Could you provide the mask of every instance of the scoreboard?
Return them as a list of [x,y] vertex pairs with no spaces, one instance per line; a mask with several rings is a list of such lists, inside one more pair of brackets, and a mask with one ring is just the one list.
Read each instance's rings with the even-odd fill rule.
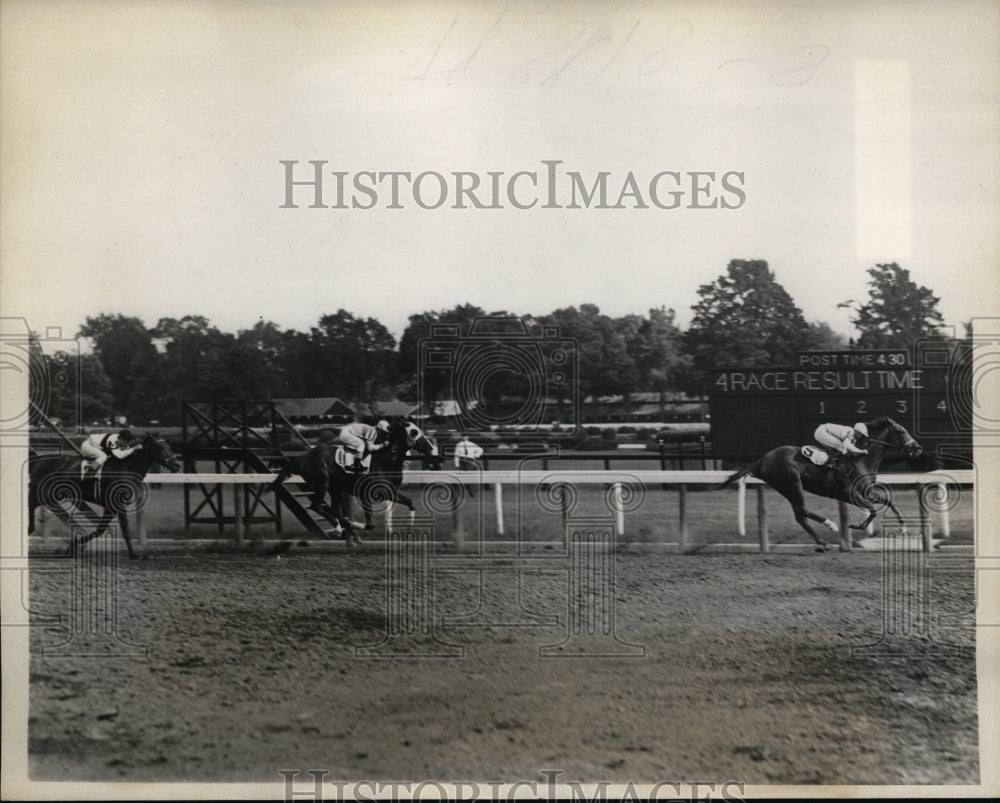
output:
[[813,433],[818,425],[829,421],[848,425],[886,415],[901,423],[931,453],[954,453],[971,457],[971,429],[964,426],[960,408],[968,393],[953,378],[966,373],[954,371],[952,355],[945,342],[919,343],[915,362],[906,350],[850,351],[799,351],[792,367],[724,369],[711,372],[709,397],[714,452],[743,460],[758,457],[778,445],[814,443]]

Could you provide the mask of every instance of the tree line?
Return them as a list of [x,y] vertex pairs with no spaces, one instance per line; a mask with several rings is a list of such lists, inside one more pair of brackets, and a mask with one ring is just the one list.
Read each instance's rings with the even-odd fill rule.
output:
[[375,318],[360,318],[343,309],[324,315],[307,332],[284,328],[262,319],[249,329],[224,333],[201,315],[161,319],[151,327],[135,316],[104,313],[86,318],[77,335],[91,340],[93,351],[57,363],[36,345],[35,356],[44,361],[47,386],[40,389],[33,373],[32,397],[42,400],[47,413],[67,426],[122,417],[137,423],[176,423],[183,400],[213,400],[330,397],[366,404],[393,398],[433,402],[455,397],[455,367],[443,367],[427,354],[452,349],[454,345],[436,334],[443,325],[461,341],[474,332],[483,349],[481,370],[473,383],[482,404],[532,394],[539,378],[515,365],[503,365],[502,351],[489,352],[511,341],[510,323],[517,322],[521,335],[544,345],[547,335],[557,331],[559,340],[571,342],[576,353],[572,389],[582,397],[640,393],[705,395],[709,372],[717,367],[790,365],[799,350],[909,348],[919,338],[940,337],[939,299],[927,288],[918,286],[898,263],[879,264],[869,270],[869,298],[839,303],[850,308],[857,338],[848,342],[823,322],[809,322],[763,260],[734,259],[716,280],[699,288],[691,323],[685,331],[677,325],[673,308],[652,307],[646,315],[607,316],[594,303],[561,308],[542,315],[486,310],[471,304],[413,314],[399,341]]

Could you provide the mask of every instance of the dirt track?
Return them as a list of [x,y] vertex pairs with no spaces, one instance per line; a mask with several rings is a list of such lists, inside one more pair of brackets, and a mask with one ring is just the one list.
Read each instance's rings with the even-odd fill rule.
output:
[[[614,555],[614,587],[595,576],[570,590],[576,572],[566,560],[517,561],[507,556],[454,563],[431,558],[428,587],[414,586],[411,574],[387,588],[387,560],[383,552],[333,553],[297,548],[281,556],[196,553],[176,548],[149,561],[123,562],[108,576],[117,578],[116,636],[73,640],[70,649],[130,651],[129,644],[148,646],[148,658],[53,657],[68,629],[44,627],[44,612],[73,618],[69,589],[95,580],[65,562],[33,557],[29,758],[34,780],[277,781],[280,769],[327,769],[333,779],[541,780],[541,770],[561,770],[562,780],[655,782],[672,779],[740,780],[748,784],[974,783],[979,779],[971,558],[931,556],[927,597],[936,619],[916,634],[893,636],[876,648],[852,651],[852,646],[878,643],[885,615],[882,555],[875,553],[804,555]],[[427,614],[417,624],[433,621],[433,631],[385,641],[402,612]],[[613,623],[617,639],[567,635],[576,615],[601,627]],[[354,647],[375,644],[371,652],[462,653],[452,658],[358,657]],[[891,612],[920,601],[910,590]],[[100,567],[99,552],[83,559],[83,566]],[[593,657],[602,651],[639,657]],[[421,598],[425,609],[401,608]],[[548,657],[583,651],[581,658]],[[900,658],[873,656],[890,649]]]

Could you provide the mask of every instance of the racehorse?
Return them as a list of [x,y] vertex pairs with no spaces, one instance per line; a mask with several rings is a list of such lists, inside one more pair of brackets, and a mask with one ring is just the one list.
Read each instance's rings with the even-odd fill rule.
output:
[[820,522],[834,533],[839,531],[838,526],[828,519],[810,511],[805,507],[804,490],[816,495],[846,502],[866,510],[868,514],[864,522],[848,525],[855,530],[865,530],[878,512],[871,501],[883,502],[892,510],[902,526],[904,521],[890,498],[880,499],[875,489],[877,471],[889,447],[899,448],[907,459],[918,458],[923,450],[907,430],[891,418],[881,416],[868,424],[868,453],[855,458],[846,458],[834,469],[816,465],[795,446],[777,447],[747,467],[732,474],[718,489],[725,488],[749,474],[767,483],[791,503],[796,520],[816,542],[818,551],[825,551],[827,546],[810,525],[808,519]]
[[[421,430],[412,422],[402,418],[394,417],[386,419],[390,425],[385,447],[371,453],[369,470],[361,475],[344,469],[336,460],[338,444],[324,441],[291,461],[282,469],[269,487],[273,491],[290,475],[299,474],[312,492],[310,508],[341,527],[348,545],[358,544],[361,540],[351,525],[348,496],[353,496],[361,502],[366,521],[365,530],[374,528],[372,506],[376,501],[401,502],[408,507],[412,515],[416,509],[412,500],[398,490],[402,483],[403,467],[408,451],[413,447],[425,455],[431,454],[432,445]],[[324,504],[328,493],[331,499],[331,505]]]
[[147,432],[138,449],[122,460],[110,455],[98,473],[82,477],[81,458],[77,456],[51,455],[32,457],[29,463],[29,535],[34,529],[34,516],[36,508],[41,504],[57,513],[66,512],[60,502],[68,504],[70,520],[81,510],[80,502],[89,502],[100,506],[105,510],[93,532],[72,538],[67,554],[81,554],[84,545],[105,532],[113,519],[117,516],[130,559],[139,557],[133,548],[129,534],[126,513],[129,506],[143,498],[143,480],[153,465],[157,464],[174,473],[180,469],[178,458],[158,432]]

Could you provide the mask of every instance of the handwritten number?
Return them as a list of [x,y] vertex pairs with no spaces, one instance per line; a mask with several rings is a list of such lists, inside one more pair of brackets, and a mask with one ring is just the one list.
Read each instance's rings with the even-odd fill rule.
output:
[[668,43],[655,51],[641,61],[637,68],[637,72],[641,75],[648,75],[656,72],[664,67],[666,62],[669,51],[689,38],[693,33],[693,25],[687,20],[682,20],[678,22],[669,24],[667,32]]
[[605,44],[609,42],[611,31],[606,26],[602,26],[591,35],[587,42],[566,60],[563,65],[548,76],[541,82],[540,86],[544,86],[550,83],[554,83],[569,66],[581,56],[594,47],[600,44]]
[[[578,31],[567,41],[563,41],[562,45],[550,49],[541,55],[520,64],[511,71],[511,76],[517,76],[517,74],[530,67],[563,52],[583,36],[587,28],[587,24],[581,21],[565,27],[569,29],[578,28]],[[523,83],[527,83],[531,78],[524,78]]]

